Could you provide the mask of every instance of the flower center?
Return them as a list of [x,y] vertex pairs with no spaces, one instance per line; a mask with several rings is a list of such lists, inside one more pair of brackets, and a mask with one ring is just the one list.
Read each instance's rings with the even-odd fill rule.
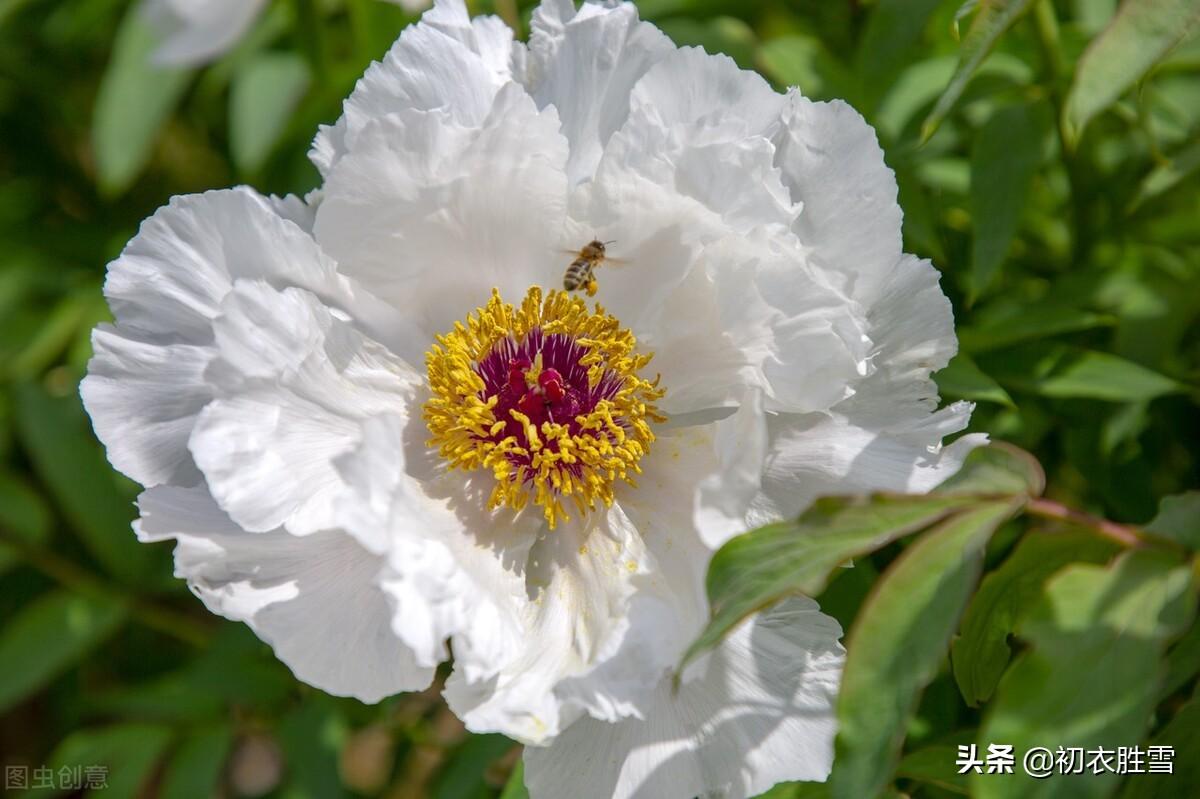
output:
[[425,356],[432,395],[424,407],[424,418],[432,435],[427,445],[436,448],[452,469],[490,469],[496,482],[488,508],[506,506],[520,510],[531,500],[542,508],[550,529],[567,516],[563,502],[569,498],[581,514],[613,501],[613,485],[619,480],[631,484],[654,437],[649,423],[666,421],[654,404],[665,392],[638,374],[653,357],[636,353],[636,338],[598,305],[590,313],[583,300],[555,290],[543,298],[541,287],[531,287],[519,307],[504,303],[495,289],[490,300],[447,334],[441,335]]

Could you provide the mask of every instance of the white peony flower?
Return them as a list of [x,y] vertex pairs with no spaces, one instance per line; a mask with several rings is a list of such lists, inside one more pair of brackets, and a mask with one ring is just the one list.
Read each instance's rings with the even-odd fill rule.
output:
[[[799,512],[817,495],[875,490],[925,491],[954,471],[981,436],[940,444],[968,423],[969,404],[940,409],[931,377],[956,351],[950,308],[931,264],[903,254],[895,183],[870,128],[849,106],[780,94],[727,58],[675,46],[628,3],[599,6],[548,0],[534,13],[528,47],[495,18],[469,19],[460,0],[440,0],[358,84],[337,124],[318,133],[312,155],[325,180],[317,202],[263,197],[246,188],[176,198],[155,214],[110,267],[105,290],[117,323],[99,327],[82,396],[115,467],[145,485],[136,532],[145,541],[176,539],[176,570],[213,612],[248,623],[306,683],[367,701],[429,685],[436,665],[454,655],[445,698],[472,731],[499,731],[527,744],[526,779],[534,797],[754,796],[782,779],[822,780],[830,772],[842,631],[808,599],[795,599],[746,623],[670,688],[671,671],[708,616],[703,577],[712,552],[736,533]],[[597,302],[558,290],[574,252],[595,238],[625,264],[599,264]]]
[[[267,6],[269,0],[145,0],[141,11],[164,39],[153,55],[155,63],[162,66],[191,66],[206,63],[231,49],[248,31]],[[427,8],[431,0],[384,0],[414,12]]]

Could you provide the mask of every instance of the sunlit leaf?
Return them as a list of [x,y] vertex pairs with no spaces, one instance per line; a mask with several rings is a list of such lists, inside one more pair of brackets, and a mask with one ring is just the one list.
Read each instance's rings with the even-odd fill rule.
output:
[[102,77],[94,111],[92,137],[99,188],[108,195],[119,195],[130,186],[149,159],[158,133],[178,103],[190,81],[191,70],[159,67],[151,63],[151,55],[158,45],[156,35],[144,17],[140,4],[131,4],[117,34],[110,61]]
[[1058,303],[1046,303],[1032,306],[1016,304],[1005,306],[1003,314],[993,314],[976,326],[972,325],[959,328],[958,335],[961,348],[972,353],[980,353],[1027,341],[1111,325],[1116,322],[1113,317],[1069,305]]
[[1173,540],[1195,550],[1200,549],[1200,491],[1190,491],[1185,493],[1163,498],[1157,516],[1145,526],[1148,531]]
[[907,724],[922,689],[933,679],[981,568],[984,548],[993,531],[1019,508],[1019,500],[986,502],[953,516],[916,540],[887,570],[859,614],[846,642],[847,658],[838,700],[839,729],[834,771],[830,779],[836,799],[874,796],[888,783],[897,760]]
[[753,69],[758,42],[754,30],[742,20],[728,16],[721,16],[706,20],[695,20],[682,17],[663,20],[660,27],[678,46],[701,46],[709,53],[720,53],[730,56],[742,69]]
[[500,795],[499,799],[529,799],[529,794],[524,783],[524,769],[523,760],[518,760],[503,790]]
[[0,661],[3,665],[4,678],[0,682],[0,711],[5,710],[46,685],[116,631],[126,616],[127,607],[119,601],[84,596],[61,590],[56,590],[42,596],[5,620],[0,631]]
[[[1018,753],[1037,746],[1115,749],[1142,740],[1156,699],[1161,673],[1160,660],[1164,643],[1187,625],[1193,614],[1193,571],[1170,553],[1151,550],[1128,551],[1109,566],[1073,565],[1062,570],[1046,584],[1043,599],[1020,625],[1019,633],[1032,647],[1017,659],[1002,679],[979,732],[979,743],[1010,742]],[[1018,769],[1012,774],[971,774],[972,795],[982,799],[1060,797],[1084,799],[1109,795],[1118,779],[1116,773],[1059,774],[1048,780],[1035,780]]]
[[962,622],[959,636],[952,645],[951,656],[954,675],[964,699],[973,707],[989,699],[1009,662],[1010,654],[1009,636],[1014,632],[1020,619],[1041,597],[1044,582],[1061,568],[1073,562],[1103,563],[1119,549],[1113,542],[1084,531],[1063,531],[1059,532],[1029,534],[997,570],[985,577],[967,609]]
[[1183,40],[1200,19],[1200,5],[1193,0],[1125,0],[1105,30],[1093,41],[1080,59],[1063,110],[1065,130],[1069,140],[1077,140],[1092,117],[1109,106],[1148,72],[1170,49]]
[[1042,160],[1043,141],[1048,131],[1048,115],[1041,106],[1021,104],[1000,109],[992,115],[977,135],[971,157],[970,209],[974,231],[969,289],[969,298],[974,299],[987,289],[1005,258],[1017,231],[1022,212],[1026,209],[1033,178]]
[[894,80],[909,53],[915,48],[933,13],[941,5],[941,0],[880,0],[871,12],[857,49],[855,60],[858,74],[871,98],[878,97]]
[[1012,408],[1014,404],[1010,396],[995,380],[979,369],[978,365],[965,353],[959,352],[947,366],[934,375],[940,394],[945,397],[992,402]]
[[921,496],[878,495],[873,497],[820,499],[797,520],[768,525],[728,541],[711,559],[706,584],[711,604],[711,621],[685,654],[683,665],[714,646],[741,620],[792,593],[818,595],[828,583],[831,573],[844,563],[906,535],[922,530],[978,502],[977,496],[1002,494],[1023,495],[1040,493],[1041,471],[1028,455],[1013,448],[986,447],[973,452],[958,475],[947,482],[945,492]]
[[303,57],[295,53],[265,52],[247,58],[234,75],[230,93],[230,147],[234,162],[242,172],[255,172],[263,166],[286,127],[290,116],[308,88],[310,78],[308,65]]
[[798,34],[773,39],[764,43],[759,50],[758,59],[764,74],[781,86],[797,86],[805,96],[819,99],[837,96],[846,96],[849,80],[844,67],[818,38]]
[[922,140],[928,140],[952,108],[979,67],[1003,34],[1017,18],[1032,6],[1034,0],[994,0],[980,5],[962,41],[958,65],[950,81],[922,126]]
[[1148,400],[1184,390],[1177,381],[1133,362],[1109,353],[1055,345],[1038,346],[1016,351],[1002,361],[987,360],[988,367],[997,380],[1013,388],[1052,398],[1086,398],[1120,402],[1130,402]]

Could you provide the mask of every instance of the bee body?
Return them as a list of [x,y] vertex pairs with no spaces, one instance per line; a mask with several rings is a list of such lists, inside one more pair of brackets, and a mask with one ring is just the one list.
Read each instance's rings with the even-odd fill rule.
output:
[[591,296],[595,294],[596,289],[595,270],[606,261],[606,243],[598,240],[593,240],[587,244],[577,253],[576,257],[567,268],[563,280],[564,289],[568,291],[583,289]]

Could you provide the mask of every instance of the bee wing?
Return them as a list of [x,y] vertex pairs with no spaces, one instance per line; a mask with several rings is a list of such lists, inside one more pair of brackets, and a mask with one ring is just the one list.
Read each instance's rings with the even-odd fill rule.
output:
[[616,258],[606,256],[602,262],[603,266],[623,267],[631,263],[628,259]]

